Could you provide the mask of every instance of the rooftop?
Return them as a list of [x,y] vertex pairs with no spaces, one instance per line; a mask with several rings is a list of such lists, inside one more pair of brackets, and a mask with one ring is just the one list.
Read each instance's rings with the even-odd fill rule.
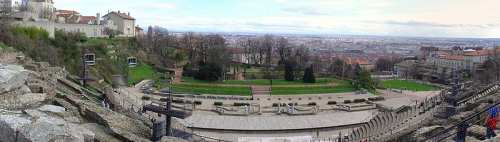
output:
[[119,11],[117,12],[113,11],[109,13],[104,16],[105,17],[111,14],[114,14],[124,19],[130,20],[134,20],[136,19],[130,16],[130,15],[126,13],[122,13]]

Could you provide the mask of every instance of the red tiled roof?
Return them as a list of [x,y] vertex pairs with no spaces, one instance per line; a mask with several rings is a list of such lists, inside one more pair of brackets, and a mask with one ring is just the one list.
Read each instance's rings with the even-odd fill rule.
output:
[[465,52],[464,55],[467,56],[488,56],[490,54],[490,50],[478,50],[480,51]]
[[463,61],[464,60],[464,56],[456,55],[446,55],[448,56],[443,56],[442,59],[451,60]]
[[95,21],[97,18],[94,16],[80,16],[80,20],[79,23],[82,24],[87,24],[92,21]]
[[79,12],[71,10],[58,10],[56,11],[57,15],[71,15],[75,14],[76,15],[81,14]]

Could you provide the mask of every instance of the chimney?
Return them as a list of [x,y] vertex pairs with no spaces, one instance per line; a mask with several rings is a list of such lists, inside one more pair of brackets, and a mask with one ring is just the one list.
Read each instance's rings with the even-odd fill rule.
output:
[[101,17],[100,18],[100,13],[97,13],[96,16],[96,24],[99,25],[100,25],[100,21]]

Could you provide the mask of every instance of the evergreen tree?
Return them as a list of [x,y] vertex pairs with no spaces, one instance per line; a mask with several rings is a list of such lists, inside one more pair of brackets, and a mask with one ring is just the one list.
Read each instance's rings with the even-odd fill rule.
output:
[[367,71],[362,69],[359,65],[356,65],[354,71],[354,76],[352,81],[353,87],[357,90],[365,89],[372,92],[375,91],[376,87],[376,83],[375,82],[371,77],[371,76],[370,72]]
[[284,77],[286,81],[294,81],[295,79],[295,73],[294,75],[295,66],[296,66],[294,62],[287,60],[286,62],[285,60],[284,66],[285,64],[284,68],[285,66],[285,77]]
[[305,83],[314,83],[316,82],[313,70],[313,67],[311,66],[307,68],[306,68],[304,72],[303,81]]

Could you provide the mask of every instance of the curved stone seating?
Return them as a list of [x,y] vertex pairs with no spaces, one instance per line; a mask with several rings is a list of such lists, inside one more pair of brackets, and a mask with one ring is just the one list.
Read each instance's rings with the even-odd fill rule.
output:
[[260,113],[260,106],[256,105],[251,105],[249,106],[217,106],[215,110],[217,112],[221,115],[231,115],[242,116],[246,116],[254,114],[256,114]]
[[[443,98],[448,93],[448,90],[443,90],[439,95],[425,100],[414,105],[410,105],[405,109],[400,109],[400,112],[394,111],[387,112],[383,112],[378,114],[374,117],[366,124],[352,131],[350,135],[348,136],[350,141],[361,141],[365,140],[374,141],[387,141],[394,137],[394,135],[406,129],[412,129],[417,128],[420,121],[427,119],[432,118],[433,114],[438,110]],[[500,85],[497,83],[491,85],[474,95],[464,99],[458,104],[461,105],[474,102],[484,97],[492,94],[496,92],[500,89]]]

